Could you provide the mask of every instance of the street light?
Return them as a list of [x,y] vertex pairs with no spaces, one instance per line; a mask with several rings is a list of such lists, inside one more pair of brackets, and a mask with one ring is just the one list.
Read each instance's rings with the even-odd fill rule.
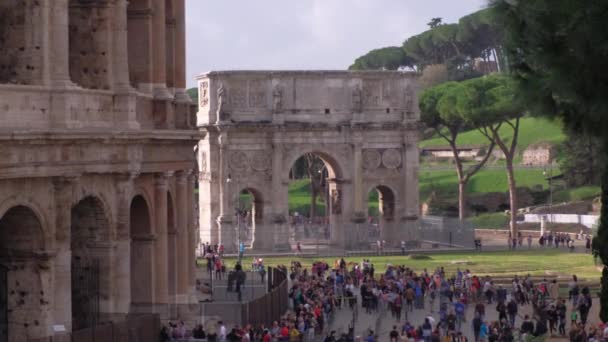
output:
[[[543,175],[548,178],[549,192],[550,190],[549,199],[549,217],[551,218],[552,213],[551,213],[553,198],[552,179],[552,172],[553,168],[552,167],[552,163],[548,164],[550,165],[549,172],[547,172],[546,166],[543,171]],[[549,220],[552,221],[552,220],[553,219]]]

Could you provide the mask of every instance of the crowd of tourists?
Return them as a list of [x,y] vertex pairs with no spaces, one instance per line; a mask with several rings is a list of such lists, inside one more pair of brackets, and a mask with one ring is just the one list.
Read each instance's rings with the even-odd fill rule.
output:
[[[384,341],[465,342],[472,336],[475,342],[500,342],[542,340],[549,336],[560,336],[575,342],[608,341],[608,327],[588,323],[588,315],[592,305],[592,294],[588,288],[580,284],[574,275],[568,285],[568,295],[561,297],[557,281],[527,276],[515,276],[507,281],[498,282],[489,277],[476,275],[465,269],[457,269],[452,275],[440,267],[434,270],[414,270],[405,266],[388,265],[384,271],[378,272],[369,260],[347,264],[344,259],[338,259],[331,266],[324,262],[315,262],[310,269],[303,268],[299,261],[294,261],[289,269],[282,267],[290,276],[289,303],[290,310],[279,320],[267,327],[246,325],[228,330],[221,324],[205,334],[207,341],[287,341],[321,341],[325,342],[348,341],[357,341],[353,327],[339,334],[329,328],[335,311],[355,309],[360,302],[364,312],[389,319],[388,315],[394,319],[394,325],[388,336],[380,340],[376,332],[370,330],[359,337],[359,341],[372,342]],[[202,326],[192,331],[191,336],[201,336]],[[418,322],[414,322],[414,316],[425,317]],[[173,331],[183,331],[178,325]]]

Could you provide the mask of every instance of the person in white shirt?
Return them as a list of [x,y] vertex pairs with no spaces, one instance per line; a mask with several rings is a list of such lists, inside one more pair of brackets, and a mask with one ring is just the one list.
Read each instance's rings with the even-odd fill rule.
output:
[[220,326],[219,331],[219,341],[222,342],[226,342],[226,338],[227,334],[226,328],[222,321],[219,321],[218,324]]

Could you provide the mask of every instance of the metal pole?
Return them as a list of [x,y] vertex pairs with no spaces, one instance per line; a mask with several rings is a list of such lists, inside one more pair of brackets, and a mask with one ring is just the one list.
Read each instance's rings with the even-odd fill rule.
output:
[[549,180],[550,196],[550,210],[552,207],[553,197],[552,180],[552,172],[553,168],[552,166],[553,164],[551,162],[550,167],[550,176]]

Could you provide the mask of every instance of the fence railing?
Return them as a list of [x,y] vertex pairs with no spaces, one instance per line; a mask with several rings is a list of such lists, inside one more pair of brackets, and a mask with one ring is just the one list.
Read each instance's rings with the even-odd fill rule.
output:
[[252,298],[239,302],[237,301],[201,302],[202,308],[203,316],[216,317],[220,317],[225,323],[242,325],[249,324],[257,325],[262,324],[269,326],[274,320],[278,320],[287,310],[288,306],[288,287],[287,274],[278,268],[268,267],[267,278],[267,292],[257,298]]
[[271,279],[269,283],[268,293],[264,296],[242,305],[242,322],[257,325],[264,324],[269,327],[273,321],[277,320],[284,314],[288,306],[288,288],[287,275],[282,271],[276,268],[269,267],[268,273]]

